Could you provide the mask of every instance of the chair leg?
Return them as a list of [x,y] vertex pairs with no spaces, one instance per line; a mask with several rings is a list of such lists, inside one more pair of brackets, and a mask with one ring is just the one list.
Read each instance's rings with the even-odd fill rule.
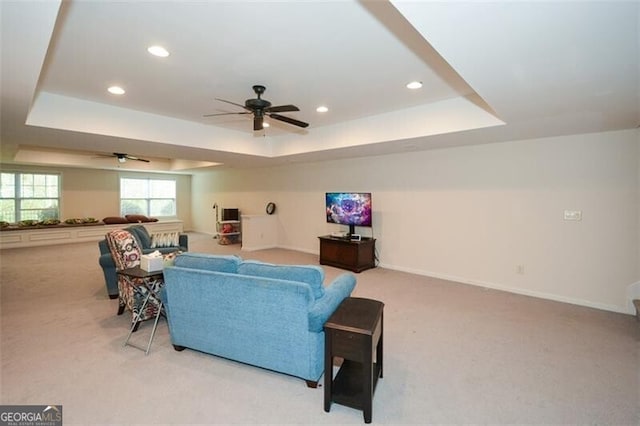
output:
[[117,315],[122,315],[125,309],[125,305],[121,298],[120,300],[119,298],[119,304],[118,308]]

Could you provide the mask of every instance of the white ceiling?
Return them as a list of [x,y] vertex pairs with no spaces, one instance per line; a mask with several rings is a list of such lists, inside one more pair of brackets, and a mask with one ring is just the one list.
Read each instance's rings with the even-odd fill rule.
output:
[[[1,0],[0,4],[2,45],[1,154],[2,164],[29,164],[187,172],[210,167],[249,167],[391,153],[444,147],[631,128],[640,125],[640,2],[412,1],[199,1],[15,1]],[[243,111],[215,97],[241,104],[254,97],[253,84],[266,85],[264,97],[275,105],[295,104],[301,111],[281,114],[311,123],[306,129],[271,120],[271,127],[254,133],[249,115],[207,117],[203,114]],[[119,163],[100,154],[123,152],[153,161]],[[171,52],[168,58],[155,58],[146,52],[148,45],[161,44]],[[119,84],[128,92],[119,98],[106,92],[107,86]],[[425,86],[415,92],[405,88],[406,82],[419,79]],[[323,115],[314,111],[319,104],[330,107]]]

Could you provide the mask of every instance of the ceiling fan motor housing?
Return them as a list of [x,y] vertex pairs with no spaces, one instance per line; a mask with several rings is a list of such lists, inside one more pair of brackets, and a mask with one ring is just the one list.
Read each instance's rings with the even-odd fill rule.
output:
[[271,102],[259,98],[257,99],[249,99],[245,101],[245,106],[250,109],[253,110],[262,110],[271,106]]
[[271,106],[271,104],[269,101],[261,99],[261,96],[266,90],[265,86],[259,85],[254,85],[253,89],[257,96],[257,99],[249,99],[245,101],[245,107],[258,112],[259,110],[262,116],[262,110],[263,110]]

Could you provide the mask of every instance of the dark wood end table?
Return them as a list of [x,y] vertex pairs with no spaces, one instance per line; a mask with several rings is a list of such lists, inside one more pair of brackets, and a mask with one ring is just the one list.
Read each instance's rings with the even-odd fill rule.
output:
[[[379,301],[362,298],[346,298],[324,325],[325,335],[324,411],[329,413],[332,402],[362,410],[365,423],[370,423],[372,416],[372,398],[379,378],[383,378],[383,312],[384,304]],[[333,363],[334,357],[343,358],[342,366],[333,379]]]

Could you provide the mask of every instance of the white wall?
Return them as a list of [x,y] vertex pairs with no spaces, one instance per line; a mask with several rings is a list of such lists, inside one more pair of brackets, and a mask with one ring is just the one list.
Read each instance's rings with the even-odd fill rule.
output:
[[[640,299],[640,250],[638,250],[638,255],[637,266],[638,270],[637,277],[638,281],[629,286],[627,294],[627,298],[629,302],[629,312],[633,312],[633,308],[631,306],[631,301],[634,299]],[[640,131],[636,131],[636,135],[638,146],[640,146]],[[640,214],[638,218],[639,223],[638,228],[638,241],[640,241]],[[639,189],[637,198],[636,203],[640,206],[640,189]],[[640,188],[640,166],[638,169],[638,188]],[[640,147],[637,152],[638,158],[638,164],[640,164]]]
[[[318,253],[317,236],[339,229],[336,225],[325,224],[324,193],[328,191],[369,191],[373,193],[374,229],[360,228],[362,234],[375,236],[381,266],[621,312],[629,312],[627,297],[629,286],[639,281],[640,211],[639,205],[640,183],[640,144],[637,130],[623,131],[502,143],[306,164],[255,170],[221,170],[193,176],[193,229],[214,232],[215,217],[211,205],[215,202],[222,206],[240,208],[243,214],[261,214],[267,201],[277,203],[280,247]],[[564,209],[582,210],[582,221],[572,222],[563,220]],[[517,272],[517,264],[524,268],[523,274]]]

